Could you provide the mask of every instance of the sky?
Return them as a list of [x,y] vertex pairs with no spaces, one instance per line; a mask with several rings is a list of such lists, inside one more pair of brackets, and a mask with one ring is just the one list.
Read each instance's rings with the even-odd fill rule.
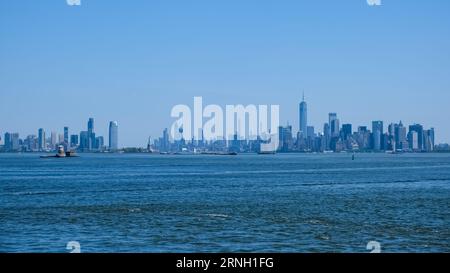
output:
[[193,96],[202,96],[205,104],[255,104],[280,105],[280,123],[291,124],[298,131],[298,105],[304,91],[308,105],[308,123],[321,132],[330,112],[336,112],[341,123],[370,126],[372,120],[383,120],[385,125],[402,120],[404,124],[418,123],[435,128],[437,143],[450,141],[450,0],[382,0],[382,6],[369,6],[365,0],[136,0],[131,1],[105,0],[81,0],[81,6],[68,6],[65,0],[34,1],[30,0],[0,0],[0,132],[19,132],[22,137],[37,133],[39,128],[62,133],[64,126],[69,126],[71,135],[86,129],[88,118],[94,117],[96,134],[107,136],[109,120],[119,121],[119,146],[145,146],[149,136],[156,138],[175,121],[170,115],[173,106],[179,104],[193,105]]

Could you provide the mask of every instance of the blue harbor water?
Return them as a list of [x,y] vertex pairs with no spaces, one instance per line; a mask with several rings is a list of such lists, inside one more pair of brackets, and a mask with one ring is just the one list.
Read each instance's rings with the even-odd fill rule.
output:
[[70,241],[80,242],[82,252],[370,252],[365,248],[369,241],[379,241],[383,252],[450,252],[450,154],[357,154],[353,161],[350,154],[294,154],[219,156],[198,155],[134,155],[82,154],[80,158],[52,159],[41,159],[35,154],[0,154],[0,252],[69,252],[65,245]]

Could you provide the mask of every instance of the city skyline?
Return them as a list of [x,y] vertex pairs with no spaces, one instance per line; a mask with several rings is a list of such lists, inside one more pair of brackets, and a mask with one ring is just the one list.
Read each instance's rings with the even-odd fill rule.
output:
[[0,255],[38,256],[114,253],[128,257],[139,254],[151,271],[160,268],[185,272],[277,272],[304,266],[302,259],[320,266],[308,253],[324,253],[317,258],[343,253],[364,253],[376,259],[376,253],[413,253],[436,254],[450,252],[450,0],[415,1],[401,0],[150,0],[117,1],[105,0],[0,0]]
[[[282,152],[371,151],[407,151],[418,152],[423,151],[432,152],[441,144],[447,144],[439,148],[448,149],[448,143],[435,143],[435,127],[426,127],[418,123],[404,125],[402,121],[389,123],[379,120],[372,121],[371,127],[359,124],[354,125],[345,121],[341,121],[337,112],[328,112],[328,121],[323,122],[323,127],[317,129],[308,123],[308,112],[307,103],[304,92],[298,107],[298,118],[299,130],[295,131],[291,125],[280,125],[277,129],[279,143],[277,151]],[[22,140],[19,133],[5,132],[3,151],[48,151],[57,150],[59,146],[63,146],[65,150],[77,150],[82,152],[103,151],[117,151],[128,146],[119,146],[119,127],[117,121],[109,121],[108,142],[107,146],[102,135],[96,134],[94,118],[89,118],[87,124],[87,130],[82,130],[77,134],[69,133],[69,127],[64,125],[63,134],[59,134],[58,143],[56,139],[58,132],[52,131],[49,138],[44,128],[39,128],[37,135],[30,134]],[[204,139],[202,130],[200,139],[184,139],[182,126],[178,133],[182,139],[174,139],[175,135],[169,135],[167,127],[163,131],[162,137],[156,137],[152,142],[152,136],[148,137],[147,151],[176,152],[194,152],[201,149],[212,152],[218,151],[225,152],[262,152],[260,145],[264,143],[263,139],[239,138],[238,135],[243,136],[242,132],[235,131],[234,136],[223,136],[218,139]],[[135,148],[143,148],[145,145],[140,145]],[[224,141],[222,144],[216,141]]]
[[67,151],[76,150],[83,152],[102,151],[110,151],[114,152],[119,150],[119,126],[117,121],[109,121],[108,145],[106,145],[104,136],[95,133],[95,118],[89,118],[87,124],[86,130],[83,130],[78,133],[71,132],[69,126],[64,126],[62,134],[57,131],[51,131],[49,135],[44,128],[39,128],[37,134],[26,134],[26,137],[21,138],[19,133],[5,132],[0,137],[0,151],[13,152],[44,152],[55,151],[62,147]]
[[121,143],[125,146],[141,146],[149,135],[155,137],[160,135],[160,129],[171,123],[170,110],[173,105],[190,102],[192,97],[202,95],[206,104],[280,104],[282,124],[290,123],[298,130],[298,101],[304,90],[308,101],[308,123],[320,129],[329,111],[339,113],[341,120],[370,127],[373,120],[382,120],[387,124],[401,120],[406,124],[420,123],[439,128],[436,142],[450,142],[450,125],[447,121],[450,111],[447,105],[450,100],[450,37],[449,0],[435,0],[432,5],[419,1],[388,1],[377,7],[368,6],[366,1],[309,1],[303,0],[269,1],[226,1],[219,3],[208,1],[136,1],[131,5],[117,1],[96,0],[83,2],[82,6],[72,7],[61,1],[1,1],[0,6],[0,103],[1,130],[26,135],[38,125],[51,132],[68,125],[77,132],[85,129],[84,120],[94,116],[97,122],[96,131],[107,137],[109,121],[116,120],[121,124]]

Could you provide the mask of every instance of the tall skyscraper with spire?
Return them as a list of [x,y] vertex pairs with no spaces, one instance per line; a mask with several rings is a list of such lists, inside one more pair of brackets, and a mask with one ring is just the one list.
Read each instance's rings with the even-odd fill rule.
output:
[[307,102],[306,104],[304,93],[303,94],[302,102],[299,105],[299,127],[300,135],[304,138],[306,138],[307,134]]

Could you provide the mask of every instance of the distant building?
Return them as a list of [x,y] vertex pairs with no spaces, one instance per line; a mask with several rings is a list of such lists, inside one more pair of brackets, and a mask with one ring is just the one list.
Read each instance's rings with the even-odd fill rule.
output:
[[162,138],[160,150],[163,152],[169,152],[170,150],[170,142],[168,130],[166,127],[163,132],[163,136]]
[[340,123],[336,113],[329,113],[329,123],[328,123],[330,127],[330,135],[331,137],[335,137],[339,136],[340,128]]
[[[423,126],[419,124],[409,125],[409,139],[411,149],[416,150],[420,150],[418,151],[424,150],[424,133]],[[413,140],[417,142],[417,147],[410,143],[413,141],[412,137],[417,135],[417,140],[415,139]],[[416,133],[418,134],[414,134],[414,132]],[[415,148],[412,147],[414,146]]]
[[395,126],[395,137],[396,149],[399,150],[405,150],[409,149],[409,145],[407,139],[407,131],[405,126],[404,128],[402,121],[400,121],[398,125]]
[[20,149],[20,142],[19,133],[14,133],[12,134],[11,135],[11,151],[19,151]]
[[44,129],[40,128],[38,131],[38,147],[39,151],[42,151],[46,149],[46,146],[45,133]]
[[417,131],[410,131],[409,133],[409,137],[410,149],[414,151],[419,151],[419,135]]
[[313,139],[315,136],[315,130],[314,126],[307,126],[307,138],[309,138]]
[[360,126],[359,125],[358,130],[355,135],[355,140],[359,148],[359,150],[367,150],[371,149],[371,133],[367,128],[366,126]]
[[324,134],[322,143],[323,147],[323,150],[330,150],[331,133],[331,129],[330,128],[329,123],[325,123],[323,128]]
[[396,138],[396,127],[399,125],[392,123],[388,125],[388,132],[387,137],[388,135],[387,146],[388,147],[387,150],[397,151],[395,136]]
[[282,152],[287,152],[291,151],[293,143],[292,134],[292,126],[289,126],[289,125],[285,127],[280,126],[279,129],[279,151]]
[[30,135],[24,140],[23,145],[24,149],[29,152],[39,151],[38,150],[38,140],[35,135]]
[[80,141],[79,148],[81,151],[85,151],[89,149],[89,135],[88,131],[81,131],[80,134]]
[[372,136],[373,150],[378,151],[383,150],[381,149],[385,147],[382,147],[382,139],[384,132],[383,121],[373,121],[372,124]]
[[10,151],[12,148],[12,143],[11,134],[7,132],[6,132],[4,136],[4,150],[6,151]]
[[381,144],[381,150],[387,151],[388,150],[392,150],[391,146],[390,148],[389,145],[389,135],[386,133],[385,133],[381,135],[380,146]]
[[329,119],[328,124],[331,124],[333,120],[337,119],[337,114],[335,113],[329,113]]
[[300,135],[302,138],[306,138],[307,136],[307,103],[306,103],[304,95],[303,96],[302,102],[299,105],[299,127]]
[[446,143],[442,143],[444,144],[439,144],[435,146],[435,151],[442,152],[449,152],[450,150],[450,145]]
[[118,122],[114,121],[111,121],[109,125],[109,150],[113,151],[118,150]]
[[424,145],[423,149],[427,152],[431,152],[434,151],[434,145],[435,147],[434,138],[434,128],[431,128],[431,129],[424,131]]
[[94,123],[94,119],[93,118],[89,118],[88,123],[88,132],[87,130],[88,136],[88,143],[87,148],[89,151],[93,150],[95,143]]
[[98,136],[97,138],[96,136],[95,142],[94,149],[99,150],[104,150],[104,137],[102,136]]
[[64,143],[66,146],[69,142],[69,129],[68,127],[64,127]]
[[349,138],[352,134],[352,124],[343,124],[342,128],[343,138],[344,140],[348,140]]
[[78,135],[71,135],[70,138],[70,147],[72,148],[76,148],[78,146],[79,142],[79,140]]
[[307,140],[300,131],[298,131],[296,137],[296,150],[301,151],[306,151],[307,149]]

